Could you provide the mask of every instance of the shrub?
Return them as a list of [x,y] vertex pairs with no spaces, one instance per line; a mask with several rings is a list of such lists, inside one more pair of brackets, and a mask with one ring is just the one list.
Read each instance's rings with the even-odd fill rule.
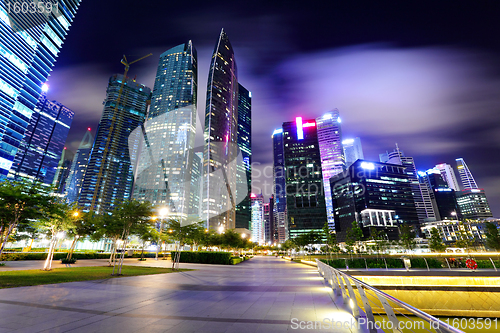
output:
[[0,263],[0,266],[5,266],[5,263]]
[[[492,269],[494,268],[490,260],[475,260],[478,266],[478,270],[480,268],[488,268]],[[494,260],[495,267],[498,269],[499,267],[500,269],[500,261],[496,260]],[[465,265],[465,262],[464,263]]]
[[[427,266],[424,259],[422,258],[412,258],[411,260],[410,258],[412,268],[422,268],[427,269]],[[427,263],[430,269],[431,268],[442,268],[442,262],[435,258],[426,258]]]
[[231,260],[231,265],[235,265],[240,263],[244,260],[242,258],[238,257],[232,257]]
[[77,260],[76,259],[72,257],[71,259],[67,259],[65,258],[61,259],[61,263],[64,264],[72,264],[76,263]]
[[[182,251],[180,257],[179,262],[188,263],[192,263],[215,264],[221,264],[228,265],[232,264],[231,257],[232,257],[231,253],[227,252],[212,252],[190,251]],[[173,252],[171,256],[175,256],[175,252]]]

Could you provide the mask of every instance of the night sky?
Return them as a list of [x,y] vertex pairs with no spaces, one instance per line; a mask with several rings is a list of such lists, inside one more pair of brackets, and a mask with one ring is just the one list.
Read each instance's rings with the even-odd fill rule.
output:
[[[91,127],[94,133],[102,112],[102,105],[109,76],[124,70],[120,62],[123,53],[131,61],[149,53],[154,55],[132,66],[129,75],[152,88],[159,56],[164,51],[191,39],[198,51],[199,79],[198,113],[203,125],[206,83],[211,56],[221,28],[225,29],[232,43],[238,68],[239,82],[252,92],[252,140],[254,171],[254,190],[270,194],[272,181],[269,167],[272,163],[272,131],[297,116],[315,118],[336,107],[341,113],[344,138],[357,136],[361,138],[366,159],[378,160],[378,154],[393,150],[396,142],[407,156],[414,156],[419,170],[425,170],[443,162],[456,166],[455,157],[464,158],[480,187],[485,189],[495,217],[500,217],[500,3],[495,1],[320,1],[202,1],[170,1],[84,0],[73,24],[48,83],[51,87],[47,97],[57,100],[75,111],[75,117],[66,145],[75,152],[87,128]],[[197,134],[197,144],[202,146],[202,136]]]

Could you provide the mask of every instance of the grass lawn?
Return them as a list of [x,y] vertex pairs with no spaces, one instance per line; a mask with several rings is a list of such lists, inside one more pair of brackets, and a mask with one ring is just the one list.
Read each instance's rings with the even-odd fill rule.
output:
[[[6,271],[0,272],[0,288],[5,288],[51,284],[57,283],[81,281],[105,279],[134,276],[170,273],[174,272],[170,268],[150,267],[130,266],[123,265],[122,270],[122,276],[111,276],[113,268],[108,266],[88,267],[57,268],[50,271],[36,270],[28,270]],[[182,269],[179,271],[188,271],[191,269]]]

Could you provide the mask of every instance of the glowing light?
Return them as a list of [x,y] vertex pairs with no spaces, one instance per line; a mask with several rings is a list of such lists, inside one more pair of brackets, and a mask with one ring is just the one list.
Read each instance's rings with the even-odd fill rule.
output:
[[241,239],[242,237],[243,239],[246,238],[246,234],[242,233],[241,235]]
[[426,175],[426,173],[422,171],[419,171],[417,172],[420,177],[425,177]]
[[256,195],[253,193],[251,193],[250,196],[252,198],[256,198]]
[[369,170],[373,170],[375,169],[375,165],[373,163],[369,162],[362,162],[361,164],[361,168]]
[[352,299],[351,298],[349,303],[351,308],[354,308],[354,303]]
[[482,191],[478,189],[471,189],[471,192],[478,193]]
[[342,143],[342,144],[347,145],[345,144],[350,144],[354,143],[354,139],[345,139],[347,140],[343,140]]
[[275,129],[272,135],[273,136],[277,134],[281,134],[283,132],[282,128],[278,129]]
[[308,122],[304,124],[303,123],[303,128],[310,127],[315,127],[316,125],[316,123]]
[[342,122],[340,117],[338,117],[337,122],[340,123]]
[[322,119],[327,120],[332,118],[332,115],[328,113],[329,114],[325,114],[322,118]]
[[42,85],[42,90],[43,92],[47,92],[49,89],[49,85],[45,83]]
[[65,150],[68,148],[64,147],[64,151]]
[[89,126],[87,130],[90,131],[91,131],[91,128]]
[[219,233],[223,233],[224,229],[223,225],[222,227],[221,225],[218,229]]
[[79,216],[79,212],[77,211],[73,213],[74,218],[75,217],[78,217]]
[[304,139],[303,127],[302,122],[302,117],[296,117],[297,135],[297,139],[300,140]]
[[163,208],[161,209],[160,209],[159,213],[162,218],[166,216],[168,213],[168,208]]

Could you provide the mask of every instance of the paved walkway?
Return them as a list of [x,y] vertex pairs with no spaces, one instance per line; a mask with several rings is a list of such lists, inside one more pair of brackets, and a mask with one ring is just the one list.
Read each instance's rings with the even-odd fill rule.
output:
[[[234,266],[181,264],[181,267],[197,268],[196,271],[124,278],[5,289],[0,289],[0,332],[121,332],[176,332],[235,332],[239,333],[254,332],[295,332],[301,322],[304,328],[308,321],[322,321],[326,318],[330,321],[349,322],[354,319],[348,312],[339,308],[332,300],[332,291],[326,288],[316,268],[272,257],[255,257],[249,261]],[[168,265],[170,261],[147,261],[127,260],[126,264],[149,265]],[[360,332],[356,329],[327,328],[308,331],[323,332]],[[82,260],[80,265],[103,262]],[[36,263],[24,263],[33,268]]]

